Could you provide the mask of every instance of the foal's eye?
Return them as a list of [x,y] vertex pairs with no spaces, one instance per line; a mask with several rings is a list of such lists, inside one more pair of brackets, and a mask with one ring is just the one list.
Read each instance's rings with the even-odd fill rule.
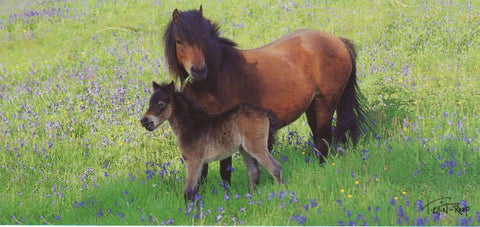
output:
[[178,45],[182,45],[184,43],[180,40],[176,40],[176,44]]
[[160,108],[164,108],[166,105],[166,103],[162,101],[160,101],[159,100],[158,105]]

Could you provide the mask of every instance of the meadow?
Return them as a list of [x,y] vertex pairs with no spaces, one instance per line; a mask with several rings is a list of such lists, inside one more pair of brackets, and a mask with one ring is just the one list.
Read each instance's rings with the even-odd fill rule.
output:
[[[0,155],[0,224],[177,225],[480,225],[480,118],[480,51],[480,2],[464,0],[403,1],[349,0],[331,1],[233,1],[87,0],[24,0],[0,2]],[[285,185],[277,186],[267,172],[263,169],[260,185],[249,193],[247,172],[239,154],[234,155],[231,186],[221,183],[217,162],[211,165],[207,181],[200,189],[201,197],[195,204],[185,204],[183,199],[184,163],[176,146],[176,139],[167,123],[152,132],[146,131],[139,122],[151,93],[151,81],[166,82],[171,80],[163,55],[163,32],[175,8],[181,10],[196,9],[202,4],[205,17],[219,23],[222,36],[236,41],[241,49],[253,48],[270,43],[290,31],[302,28],[322,30],[350,39],[357,45],[359,86],[368,103],[367,109],[376,125],[361,137],[358,145],[331,145],[331,154],[324,165],[319,165],[315,157],[310,131],[304,116],[277,133],[273,154],[283,167]]]

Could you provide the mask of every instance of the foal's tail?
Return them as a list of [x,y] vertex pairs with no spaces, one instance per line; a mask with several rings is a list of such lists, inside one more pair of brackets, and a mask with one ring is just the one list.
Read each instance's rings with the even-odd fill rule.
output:
[[340,38],[348,50],[350,54],[352,65],[352,70],[347,84],[337,106],[337,120],[336,127],[333,134],[335,143],[340,142],[347,142],[346,134],[348,133],[354,144],[358,141],[358,137],[369,128],[371,128],[370,120],[365,111],[364,108],[365,97],[361,93],[357,84],[356,53],[353,43],[349,40],[344,38]]
[[271,151],[273,147],[275,141],[274,136],[276,132],[280,127],[279,127],[280,125],[278,119],[274,113],[270,110],[268,109],[264,109],[264,111],[267,116],[269,120],[269,125],[268,144],[268,149]]

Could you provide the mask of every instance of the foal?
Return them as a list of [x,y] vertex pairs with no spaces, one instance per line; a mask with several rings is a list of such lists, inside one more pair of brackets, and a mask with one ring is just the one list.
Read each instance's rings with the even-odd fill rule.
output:
[[276,116],[271,112],[249,104],[238,105],[224,112],[216,114],[208,114],[197,104],[181,93],[176,92],[173,83],[160,85],[153,81],[153,88],[154,92],[150,99],[149,107],[141,121],[142,126],[151,131],[158,127],[163,121],[168,120],[177,139],[179,148],[186,163],[186,181],[184,189],[184,197],[186,201],[193,200],[198,191],[199,183],[203,164],[224,159],[231,156],[237,149],[241,153],[249,175],[249,190],[257,184],[261,169],[258,164],[259,161],[279,184],[283,183],[281,166],[271,155],[268,149],[273,142],[273,135],[275,131]]

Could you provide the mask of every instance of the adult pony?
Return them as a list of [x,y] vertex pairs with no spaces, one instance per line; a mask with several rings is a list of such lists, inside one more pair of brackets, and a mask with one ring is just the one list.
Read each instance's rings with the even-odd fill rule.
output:
[[[163,38],[165,43],[165,56],[170,71],[177,80],[191,81],[183,87],[183,92],[211,113],[224,111],[240,103],[250,103],[273,111],[279,120],[280,128],[298,119],[305,112],[312,133],[320,163],[324,162],[328,152],[333,133],[336,142],[345,142],[347,134],[355,144],[364,124],[368,124],[362,104],[362,97],[359,92],[356,80],[356,54],[353,43],[344,38],[340,38],[328,33],[314,30],[296,30],[269,44],[256,49],[246,50],[237,49],[233,41],[219,36],[218,25],[203,17],[201,5],[199,10],[180,12],[176,9],[173,11],[172,20],[168,25]],[[222,179],[230,183],[230,171],[226,171],[231,166],[231,157],[221,161],[220,167]],[[332,120],[335,110],[338,112],[336,126],[332,133]],[[207,166],[204,166],[203,177],[207,172]]]

